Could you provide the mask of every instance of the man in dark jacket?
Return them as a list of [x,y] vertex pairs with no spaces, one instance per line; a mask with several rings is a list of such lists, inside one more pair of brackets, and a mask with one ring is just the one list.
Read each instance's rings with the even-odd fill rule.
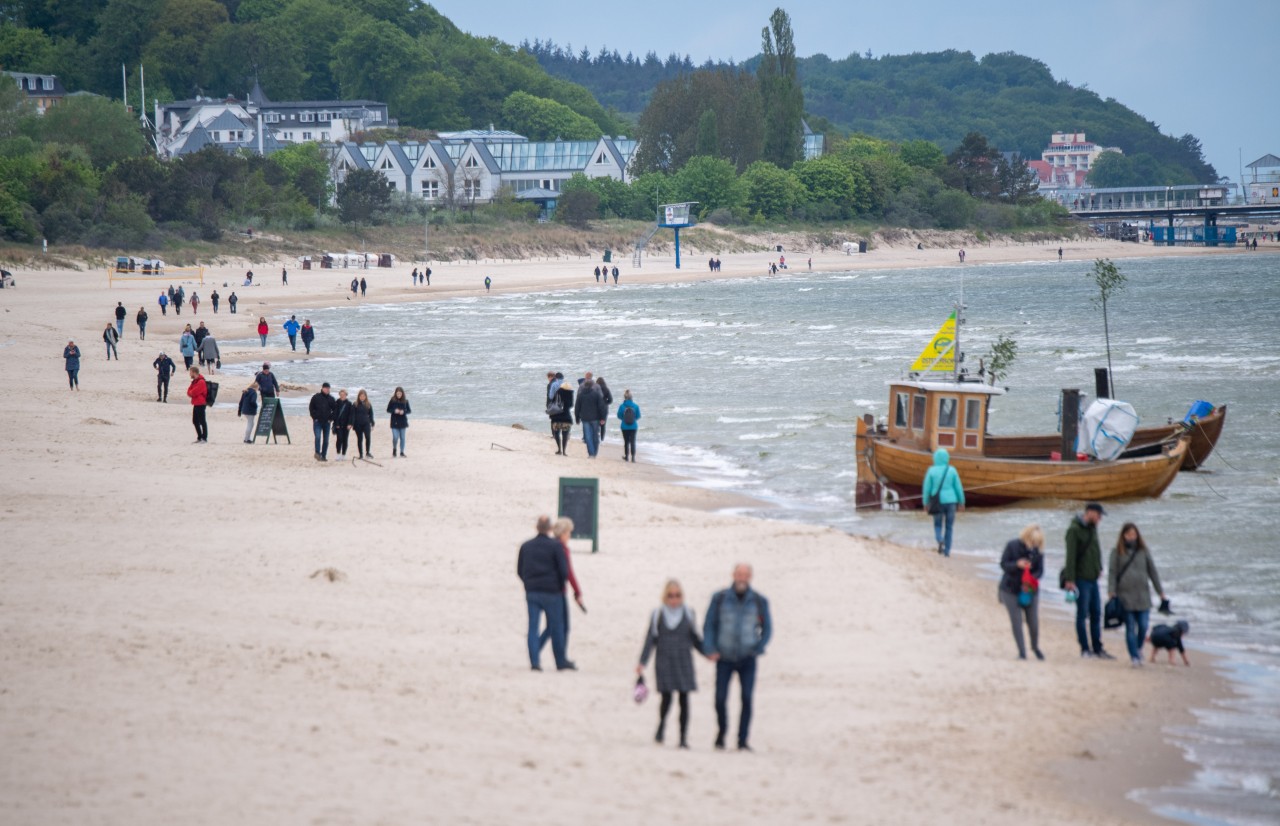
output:
[[568,574],[568,564],[564,549],[551,535],[552,519],[542,514],[537,521],[537,536],[520,546],[517,563],[517,573],[524,585],[528,612],[528,648],[532,671],[540,671],[540,616],[545,613],[557,670],[576,670],[576,665],[565,657],[565,609],[564,589]]
[[271,373],[271,365],[263,362],[261,371],[255,374],[254,380],[258,385],[260,391],[263,398],[272,398],[278,396],[279,388],[279,384],[274,374]]
[[[1096,526],[1105,514],[1102,504],[1092,502],[1087,504],[1084,513],[1074,516],[1065,536],[1065,563],[1063,574],[1065,590],[1076,592],[1076,630],[1082,657],[1114,658],[1104,650],[1101,640],[1101,607],[1098,579],[1102,571],[1102,558]],[[1089,626],[1089,633],[1086,637],[1086,618]]]
[[603,395],[592,378],[587,378],[582,384],[575,405],[575,421],[581,425],[589,456],[593,458],[597,455],[601,423],[608,415]]
[[127,313],[126,309],[123,307],[122,302],[118,302],[115,314],[117,333],[119,337],[123,337],[123,328]]
[[336,403],[330,392],[330,384],[326,381],[319,392],[312,396],[308,410],[313,421],[313,430],[315,441],[315,459],[319,461],[327,461],[327,451],[329,442],[330,426],[336,411]]
[[176,364],[162,351],[153,363],[153,365],[157,371],[157,402],[167,402],[167,396],[170,380],[176,370]]
[[739,750],[750,751],[748,741],[752,710],[757,658],[763,655],[772,635],[771,617],[767,600],[749,587],[753,572],[750,565],[740,564],[733,569],[733,587],[717,592],[713,597],[704,620],[704,646],[708,657],[716,663],[716,683],[715,704],[719,731],[714,747],[724,749],[728,726],[727,703],[730,683],[734,674],[738,674],[741,692],[741,709],[737,741]]

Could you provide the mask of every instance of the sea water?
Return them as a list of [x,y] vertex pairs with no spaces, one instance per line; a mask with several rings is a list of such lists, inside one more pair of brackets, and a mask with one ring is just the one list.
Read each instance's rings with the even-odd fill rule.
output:
[[[922,548],[933,546],[931,525],[919,514],[855,510],[854,421],[863,413],[887,415],[887,380],[900,377],[964,293],[963,350],[970,370],[1001,333],[1016,339],[1019,354],[989,415],[994,433],[1053,433],[1060,389],[1071,387],[1093,394],[1093,369],[1108,364],[1103,318],[1089,261],[977,265],[978,252],[965,265],[930,269],[791,274],[742,280],[704,279],[683,284],[597,286],[584,277],[584,288],[391,305],[373,302],[308,311],[326,357],[276,363],[282,381],[369,389],[380,420],[390,389],[404,386],[417,418],[452,418],[546,431],[545,373],[560,369],[572,383],[587,370],[607,379],[617,405],[628,388],[643,411],[637,454],[705,485],[749,494],[762,502],[759,515],[825,524]],[[1178,616],[1191,622],[1191,644],[1222,653],[1240,694],[1195,712],[1197,723],[1165,732],[1200,769],[1184,787],[1137,790],[1134,795],[1158,812],[1193,823],[1280,823],[1280,331],[1280,260],[1270,255],[1240,253],[1197,258],[1124,260],[1119,266],[1128,283],[1108,304],[1115,397],[1132,403],[1146,425],[1180,418],[1198,398],[1230,406],[1224,435],[1202,472],[1180,474],[1160,500],[1113,503],[1101,531],[1107,548],[1125,520],[1141,526]],[[1080,503],[1041,501],[999,509],[967,511],[958,518],[956,552],[978,555],[993,566],[1005,542],[1031,521],[1044,525],[1051,560],[1061,560],[1062,534]],[[615,418],[597,461],[620,462],[622,451]],[[410,451],[430,455],[430,428],[420,425],[409,430]],[[1123,637],[1109,634],[1109,646],[1123,659]],[[305,400],[291,403],[291,415],[305,417]]]

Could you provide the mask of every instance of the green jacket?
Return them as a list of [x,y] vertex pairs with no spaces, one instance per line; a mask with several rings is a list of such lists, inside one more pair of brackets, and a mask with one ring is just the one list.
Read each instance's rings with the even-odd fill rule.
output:
[[1102,570],[1102,556],[1096,526],[1089,526],[1077,514],[1072,520],[1065,534],[1065,555],[1064,578],[1069,582],[1096,580],[1100,577]]

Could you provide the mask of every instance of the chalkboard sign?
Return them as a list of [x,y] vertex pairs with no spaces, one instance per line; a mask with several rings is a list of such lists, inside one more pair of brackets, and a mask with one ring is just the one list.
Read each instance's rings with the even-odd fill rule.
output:
[[599,488],[598,479],[561,477],[559,481],[559,496],[558,515],[570,518],[575,523],[571,538],[590,538],[592,542],[592,552],[598,552],[598,518]]
[[280,406],[280,401],[278,397],[263,397],[258,421],[253,440],[256,444],[257,438],[262,436],[269,444],[273,436],[278,444],[278,437],[282,435],[286,437],[287,441],[291,444],[283,412]]

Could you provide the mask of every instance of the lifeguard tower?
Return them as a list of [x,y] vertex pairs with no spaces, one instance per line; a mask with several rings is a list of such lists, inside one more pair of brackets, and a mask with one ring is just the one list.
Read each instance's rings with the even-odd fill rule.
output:
[[699,202],[685,202],[680,203],[660,205],[657,227],[673,229],[675,238],[675,268],[680,269],[680,229],[696,226],[696,222],[692,217],[694,208]]

